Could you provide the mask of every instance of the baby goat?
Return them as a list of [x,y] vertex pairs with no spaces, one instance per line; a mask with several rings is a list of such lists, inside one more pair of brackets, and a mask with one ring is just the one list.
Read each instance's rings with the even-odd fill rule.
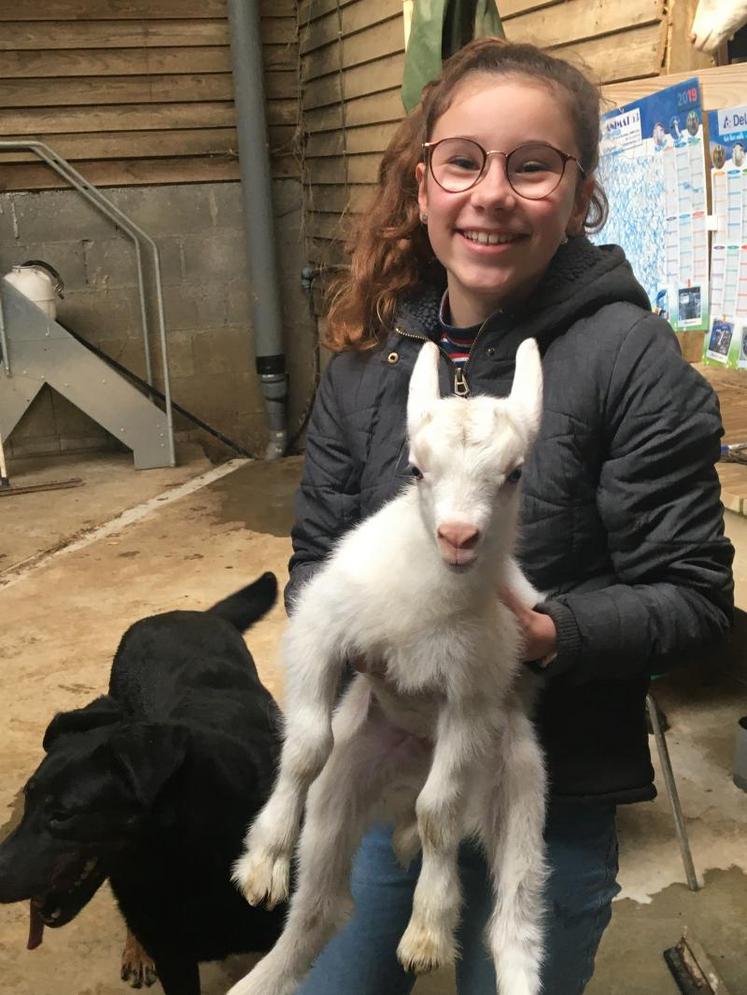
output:
[[[286,730],[280,769],[274,792],[248,833],[245,850],[233,871],[249,902],[274,905],[288,896],[289,870],[306,802],[298,856],[298,883],[284,932],[272,951],[228,995],[292,995],[325,943],[341,926],[353,907],[348,884],[352,859],[366,828],[376,820],[395,824],[394,849],[405,866],[422,846],[422,862],[410,922],[399,944],[398,956],[405,968],[422,973],[453,961],[461,901],[457,857],[460,840],[471,835],[482,840],[494,881],[495,907],[486,933],[502,995],[537,995],[542,951],[541,894],[545,876],[543,836],[545,784],[543,762],[525,706],[519,630],[514,615],[496,596],[502,584],[529,601],[535,595],[511,558],[519,500],[517,481],[541,420],[542,366],[534,340],[520,345],[510,397],[439,398],[437,346],[424,344],[410,380],[407,417],[413,484],[344,537],[328,561],[301,591],[284,637],[283,654],[287,676]],[[382,671],[356,675],[332,718],[338,680],[345,661],[358,656],[384,664]]]

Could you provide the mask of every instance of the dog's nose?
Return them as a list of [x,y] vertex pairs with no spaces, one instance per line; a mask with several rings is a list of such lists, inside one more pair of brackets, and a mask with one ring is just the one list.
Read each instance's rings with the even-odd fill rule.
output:
[[462,550],[472,549],[477,545],[480,534],[478,529],[471,525],[465,524],[447,522],[438,527],[437,533],[438,539],[447,544],[455,549]]

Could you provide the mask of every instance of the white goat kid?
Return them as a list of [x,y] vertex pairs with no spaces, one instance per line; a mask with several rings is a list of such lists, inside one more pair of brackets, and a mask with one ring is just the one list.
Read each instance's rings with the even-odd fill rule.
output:
[[695,48],[710,53],[715,53],[719,46],[733,36],[747,21],[747,0],[699,0],[692,24],[690,39]]
[[[234,878],[252,904],[276,904],[288,895],[290,865],[307,794],[306,816],[298,852],[298,880],[284,933],[270,953],[228,995],[292,995],[323,946],[342,925],[352,909],[349,882],[352,859],[365,829],[376,820],[395,824],[395,852],[406,866],[422,845],[422,862],[410,922],[399,944],[398,957],[406,968],[421,973],[453,961],[461,901],[457,861],[459,841],[470,835],[481,839],[493,877],[496,901],[486,938],[495,962],[500,995],[537,995],[542,954],[541,894],[545,878],[543,835],[545,779],[542,757],[527,713],[519,631],[514,615],[496,597],[502,583],[530,600],[535,595],[510,556],[516,528],[519,470],[539,429],[543,377],[537,345],[532,339],[519,346],[512,394],[506,399],[439,397],[437,346],[424,344],[411,377],[407,416],[414,484],[345,536],[328,561],[300,593],[282,643],[287,682],[285,741],[275,790],[247,835],[245,852],[235,865]],[[356,675],[332,718],[336,689],[345,660],[360,656],[386,665],[383,671]]]

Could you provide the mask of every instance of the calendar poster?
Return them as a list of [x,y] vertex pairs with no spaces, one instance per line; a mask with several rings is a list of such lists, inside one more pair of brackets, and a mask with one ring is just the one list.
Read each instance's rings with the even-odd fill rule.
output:
[[712,210],[715,225],[711,251],[711,288],[710,325],[705,335],[704,358],[706,362],[738,369],[747,369],[747,163],[745,157],[747,146],[747,105],[709,112],[708,116],[712,193]]
[[603,115],[601,123],[601,153],[599,174],[610,203],[609,221],[593,240],[599,244],[614,243],[622,246],[655,311],[665,317],[676,331],[706,330],[709,312],[709,270],[705,150],[699,80],[695,77]]

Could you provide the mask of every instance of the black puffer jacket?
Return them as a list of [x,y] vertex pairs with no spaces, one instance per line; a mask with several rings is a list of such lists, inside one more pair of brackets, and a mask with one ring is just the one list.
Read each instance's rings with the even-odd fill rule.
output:
[[[544,414],[540,435],[524,473],[519,559],[533,585],[549,594],[541,607],[557,623],[558,649],[536,717],[547,754],[552,793],[630,801],[654,797],[644,711],[649,675],[663,671],[683,653],[720,636],[729,626],[733,606],[732,547],[724,536],[719,484],[715,469],[722,430],[717,400],[705,379],[683,360],[671,328],[650,312],[648,301],[618,246],[598,248],[579,236],[560,248],[539,290],[521,314],[496,313],[481,330],[464,371],[471,392],[505,396],[511,388],[517,344],[536,336],[543,354]],[[422,339],[437,334],[440,288],[432,287],[402,304],[396,325],[383,347],[367,353],[346,352],[333,357],[324,376],[310,426],[304,472],[298,503],[288,598],[322,561],[339,535],[395,495],[408,477],[405,416],[408,381]],[[445,355],[441,365],[442,394],[453,391],[455,370]]]

